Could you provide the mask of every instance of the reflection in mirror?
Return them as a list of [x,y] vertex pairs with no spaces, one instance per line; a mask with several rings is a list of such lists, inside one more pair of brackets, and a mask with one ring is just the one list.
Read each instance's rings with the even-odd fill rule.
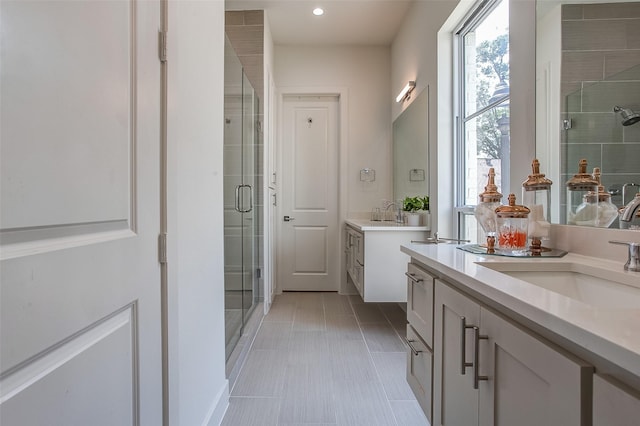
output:
[[[537,92],[536,133],[537,153],[543,164],[548,163],[547,175],[554,181],[553,202],[555,206],[551,219],[556,223],[566,223],[565,183],[576,173],[580,159],[587,159],[590,174],[595,166],[600,168],[602,185],[611,195],[611,202],[622,208],[640,189],[640,126],[633,117],[640,109],[640,2],[587,2],[538,0],[537,43]],[[616,219],[610,226],[618,227],[620,223]]]
[[429,161],[428,144],[428,88],[420,93],[416,98],[396,119],[393,124],[393,156],[394,188],[394,200],[400,200],[406,197],[427,196],[429,189],[429,174],[428,165]]

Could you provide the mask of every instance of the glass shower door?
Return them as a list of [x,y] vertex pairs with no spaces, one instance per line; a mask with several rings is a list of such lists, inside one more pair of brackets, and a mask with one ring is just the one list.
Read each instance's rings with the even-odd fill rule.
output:
[[255,203],[256,173],[257,97],[243,70],[242,66],[230,43],[226,39],[225,52],[225,120],[224,143],[224,220],[225,308],[226,355],[228,359],[243,333],[245,325],[254,307],[257,293],[256,260],[256,214]]
[[255,251],[256,241],[257,218],[255,204],[257,200],[255,196],[256,182],[256,145],[257,135],[256,128],[258,103],[256,94],[244,73],[243,75],[243,112],[242,161],[242,181],[239,197],[239,207],[238,212],[242,214],[242,223],[241,227],[242,237],[242,298],[243,324],[246,324],[254,306],[256,290],[256,255]]

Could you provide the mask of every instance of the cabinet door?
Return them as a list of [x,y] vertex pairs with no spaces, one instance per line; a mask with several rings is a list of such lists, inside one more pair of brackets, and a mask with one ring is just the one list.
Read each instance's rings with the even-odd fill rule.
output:
[[358,263],[362,266],[364,266],[364,234],[359,232],[354,232],[355,248],[355,258]]
[[472,329],[467,327],[479,325],[480,317],[480,306],[446,284],[437,278],[435,284],[434,335],[434,425],[466,426],[478,424],[479,392],[473,386],[472,368],[468,365],[473,361],[472,354]]
[[637,426],[640,419],[640,391],[629,388],[609,377],[594,375],[593,382],[593,426]]
[[505,425],[531,426],[550,425],[576,426],[590,424],[589,401],[588,386],[593,369],[585,363],[551,344],[543,341],[510,322],[483,308],[481,312],[481,333],[487,336],[486,340],[478,341],[480,349],[479,374],[487,377],[486,381],[479,382],[480,394],[480,425]]
[[409,347],[407,353],[407,381],[423,411],[430,423],[432,420],[432,364],[433,356],[431,350],[410,325],[407,325],[407,340]]
[[410,263],[407,269],[407,320],[423,339],[430,348],[433,348],[433,311],[434,289],[434,277],[424,270],[414,264]]

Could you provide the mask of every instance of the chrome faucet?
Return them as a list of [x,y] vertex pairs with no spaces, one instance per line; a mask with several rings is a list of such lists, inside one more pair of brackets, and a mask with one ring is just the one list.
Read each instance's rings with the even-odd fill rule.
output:
[[620,217],[620,221],[626,222],[630,222],[634,217],[636,213],[640,208],[640,191],[622,210]]
[[[636,272],[640,272],[640,243],[621,241],[612,240],[608,243],[623,245],[628,245],[628,258],[626,263],[624,266],[624,270]],[[640,198],[639,196],[635,198]]]
[[385,210],[385,219],[386,221],[387,212],[390,207],[393,206],[396,208],[395,219],[397,223],[403,223],[402,210],[402,206],[397,204],[397,203],[389,201],[385,203],[385,207],[384,212]]

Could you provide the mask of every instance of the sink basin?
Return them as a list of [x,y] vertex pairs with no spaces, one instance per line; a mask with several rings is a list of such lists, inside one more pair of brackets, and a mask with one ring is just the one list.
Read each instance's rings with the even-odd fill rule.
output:
[[507,262],[503,263],[493,262],[478,262],[478,264],[514,278],[527,282],[592,306],[611,308],[635,308],[640,309],[640,274],[617,271],[579,263],[569,263],[565,262],[551,263]]

